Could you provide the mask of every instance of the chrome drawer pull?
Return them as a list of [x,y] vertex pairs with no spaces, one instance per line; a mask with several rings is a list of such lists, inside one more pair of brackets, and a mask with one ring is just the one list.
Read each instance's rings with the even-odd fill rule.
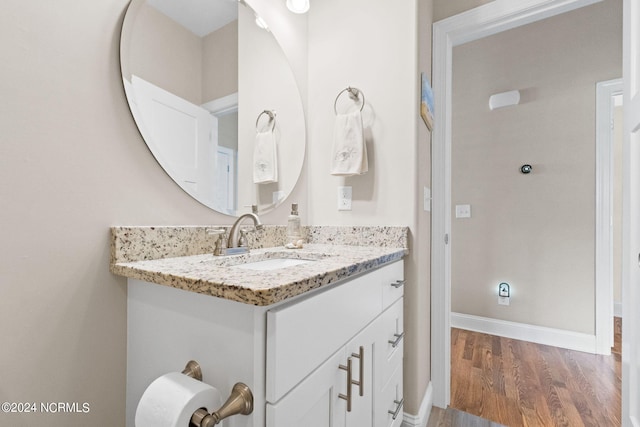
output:
[[338,396],[341,399],[346,400],[347,404],[347,412],[351,412],[352,400],[352,382],[353,384],[352,375],[352,359],[350,356],[347,360],[347,365],[339,365],[339,369],[347,371],[347,388],[346,395],[340,393]]
[[395,288],[399,288],[405,285],[405,280],[397,280],[397,281],[391,284],[391,286]]
[[399,342],[403,339],[404,335],[404,332],[403,332],[399,334],[394,334],[395,340],[390,340],[387,342],[393,346],[394,348],[398,346]]
[[359,381],[352,380],[352,384],[359,386],[359,395],[364,397],[364,347],[360,345],[359,349],[359,353],[352,353],[352,357],[359,359]]
[[394,411],[389,410],[388,413],[392,415],[392,419],[395,420],[399,414],[400,411],[403,406],[404,400],[404,398],[403,397],[400,401],[396,400],[394,400],[394,402],[397,406],[396,410]]

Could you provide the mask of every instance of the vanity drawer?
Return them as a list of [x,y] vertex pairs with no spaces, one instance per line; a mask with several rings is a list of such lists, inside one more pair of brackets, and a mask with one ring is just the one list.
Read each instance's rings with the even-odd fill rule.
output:
[[387,382],[397,367],[402,365],[404,345],[403,306],[403,298],[400,298],[378,318],[379,326],[379,331],[377,348],[381,350],[376,353],[377,359],[377,366],[379,366],[378,386],[381,387]]
[[380,277],[383,302],[383,309],[389,306],[404,294],[404,266],[403,262],[397,262],[388,266],[389,268]]
[[388,265],[363,275],[347,280],[342,284],[304,299],[277,307],[267,312],[267,331],[266,366],[267,370],[266,397],[268,402],[275,403],[292,388],[383,312],[380,289],[382,283],[402,268],[402,262]]
[[385,385],[380,392],[375,394],[374,415],[374,427],[400,427],[403,420],[403,408],[404,404],[403,393],[403,371],[401,366],[398,366],[387,383]]

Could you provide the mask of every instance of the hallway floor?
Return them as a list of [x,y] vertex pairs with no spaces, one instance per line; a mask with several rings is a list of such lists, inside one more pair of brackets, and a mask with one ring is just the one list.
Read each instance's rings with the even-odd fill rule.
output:
[[428,427],[505,427],[500,424],[454,409],[450,407],[445,410],[440,408],[433,407],[427,426]]
[[[616,342],[611,356],[595,355],[458,329],[452,329],[452,354],[451,407],[510,427],[533,426],[586,426],[613,427],[621,425],[621,362],[620,351],[621,321],[616,319]],[[457,424],[441,424],[453,427]]]

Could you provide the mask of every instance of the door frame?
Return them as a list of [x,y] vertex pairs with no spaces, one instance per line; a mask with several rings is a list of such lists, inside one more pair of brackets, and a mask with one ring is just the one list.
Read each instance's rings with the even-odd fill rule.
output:
[[596,195],[595,290],[595,341],[597,354],[609,355],[613,343],[613,324],[612,320],[614,315],[613,300],[613,174],[613,122],[614,96],[623,94],[623,83],[622,78],[599,82],[596,85]]
[[623,0],[623,74],[624,88],[623,101],[625,134],[623,145],[623,235],[622,243],[623,268],[622,299],[624,324],[634,326],[623,328],[622,341],[622,427],[640,427],[640,329],[635,327],[640,321],[640,290],[638,286],[640,282],[639,254],[640,250],[640,223],[637,219],[640,215],[640,39],[640,0]]
[[[226,196],[225,206],[223,207],[218,206],[217,209],[235,217],[237,211],[236,182],[237,151],[227,147],[219,145],[217,145],[217,151],[216,155],[223,153],[230,159],[228,173],[231,178],[227,181],[228,183],[226,188],[224,188],[224,193]],[[218,191],[221,188],[217,188]]]
[[453,47],[582,7],[597,3],[602,0],[524,0],[516,2],[509,0],[496,0],[433,24],[433,83],[435,124],[432,137],[432,187],[431,300],[432,331],[431,338],[431,378],[434,392],[433,402],[436,407],[446,408],[450,400],[450,361],[451,267],[451,249],[449,244],[451,228],[451,183],[452,61]]

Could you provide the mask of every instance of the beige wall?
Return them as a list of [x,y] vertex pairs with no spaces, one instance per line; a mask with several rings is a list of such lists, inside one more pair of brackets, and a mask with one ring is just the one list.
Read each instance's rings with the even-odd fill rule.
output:
[[238,21],[236,20],[202,38],[203,59],[202,86],[202,104],[206,102],[229,95],[238,91]]
[[[128,0],[62,1],[5,1],[0,19],[0,35],[3,42],[4,65],[0,70],[0,86],[4,107],[0,116],[0,178],[1,276],[0,321],[5,327],[0,355],[0,401],[89,402],[89,414],[0,414],[0,423],[15,426],[40,424],[52,426],[124,425],[126,349],[126,280],[108,273],[109,252],[108,227],[114,225],[230,224],[233,219],[213,212],[191,199],[161,170],[142,141],[128,109],[120,77],[119,58],[120,27]],[[291,36],[307,25],[301,16],[291,25],[279,18],[284,1],[256,0],[255,8],[270,22],[281,24],[276,36],[286,50],[297,53],[290,57],[302,93],[309,116],[309,162],[290,200],[298,201],[305,224],[382,224],[411,226],[412,252],[407,262],[406,343],[406,411],[416,414],[429,380],[429,352],[428,215],[420,211],[422,186],[428,184],[428,137],[418,119],[417,2],[326,1],[313,3],[309,19],[309,59],[306,40]],[[370,128],[370,172],[364,176],[344,180],[328,176],[327,148],[330,144],[334,96],[348,84],[361,88],[367,97]],[[336,211],[336,187],[343,182],[354,187],[354,207],[352,212]],[[262,217],[267,224],[285,224],[288,204]],[[420,70],[429,71],[430,43],[421,42]],[[420,22],[430,24],[430,0],[421,0]]]
[[139,8],[132,34],[129,54],[130,72],[194,104],[199,105],[238,92],[238,22],[234,21],[219,29],[201,38],[197,36],[185,28],[145,2]]
[[196,105],[202,104],[203,63],[202,44],[201,39],[145,2],[140,7],[133,29],[129,56],[130,72]]
[[222,217],[192,200],[161,170],[140,138],[128,109],[120,77],[118,43],[121,23],[127,0],[69,1],[31,1],[5,0],[0,18],[0,37],[3,47],[3,66],[0,70],[0,92],[3,96],[0,139],[0,228],[2,236],[0,247],[0,324],[5,326],[0,353],[0,400],[18,402],[89,402],[89,414],[0,414],[0,424],[13,426],[42,425],[75,427],[91,425],[119,426],[124,424],[126,345],[126,280],[109,273],[109,226],[117,224],[191,224],[230,223],[230,218]]
[[[273,204],[273,192],[282,191],[287,195],[295,186],[305,159],[305,120],[302,102],[294,74],[282,49],[271,33],[259,28],[255,23],[254,12],[246,8],[239,8],[239,103],[240,107],[238,115],[238,208],[255,204],[262,209]],[[257,118],[266,110],[276,111],[276,119],[274,133],[277,147],[278,171],[278,182],[266,184],[253,184],[253,153],[257,129],[256,124]],[[262,131],[268,122],[264,114],[259,122]],[[290,202],[299,203],[293,198]]]
[[494,0],[433,0],[433,22],[441,20],[474,8],[493,1]]
[[[313,3],[309,16],[309,156],[309,222],[317,225],[370,224],[407,225],[411,227],[411,254],[406,262],[405,315],[405,411],[416,415],[429,380],[429,310],[428,255],[424,248],[428,240],[428,215],[418,213],[422,199],[418,194],[423,188],[417,184],[418,167],[428,165],[428,136],[421,131],[420,152],[417,143],[419,125],[425,126],[418,122],[419,66],[429,71],[430,44],[425,39],[420,45],[422,61],[418,65],[418,17],[430,32],[430,2],[422,2],[419,10],[417,1],[399,2],[325,0]],[[361,176],[342,178],[328,175],[334,116],[333,106],[336,95],[347,86],[357,87],[364,93],[367,102],[363,111],[369,159],[369,172]],[[337,187],[342,185],[353,186],[353,210],[337,211]]]
[[[411,340],[406,343],[405,364],[405,391],[408,401],[407,412],[416,415],[431,377],[431,343],[430,276],[431,218],[430,211],[425,211],[423,204],[424,187],[431,189],[431,135],[421,118],[417,118],[418,135],[417,144],[417,185],[414,191],[415,209],[417,213],[417,223],[412,242],[416,269],[414,287],[407,291],[405,316]],[[432,2],[428,0],[418,0],[418,73],[425,72],[431,82],[431,44]]]
[[[314,196],[310,203],[310,220],[315,224],[374,224],[407,225],[415,219],[413,194],[416,184],[415,145],[417,116],[410,110],[417,104],[417,38],[416,3],[412,1],[403,4],[357,0],[343,1],[329,0],[315,3],[309,17],[309,159],[310,190]],[[329,176],[329,164],[334,118],[333,104],[337,94],[349,85],[362,89],[368,103],[363,111],[363,121],[366,128],[369,159],[369,173],[361,176],[345,178]],[[339,185],[353,185],[353,211],[337,211],[337,189]],[[379,30],[383,21],[386,31]],[[327,29],[332,21],[332,30]]]
[[[454,48],[452,204],[471,204],[472,219],[452,219],[452,311],[456,312],[592,334],[594,330],[595,178],[595,83],[621,76],[621,0],[608,1]],[[488,107],[489,95],[518,88],[522,94],[521,105],[492,111]],[[502,280],[511,284],[512,298],[509,307],[497,305],[497,286]],[[519,167],[526,163],[534,166],[530,175],[520,174]]]

